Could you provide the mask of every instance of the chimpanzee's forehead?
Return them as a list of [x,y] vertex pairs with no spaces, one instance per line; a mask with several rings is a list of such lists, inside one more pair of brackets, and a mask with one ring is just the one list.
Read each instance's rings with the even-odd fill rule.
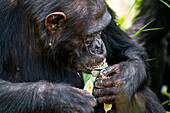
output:
[[[37,22],[42,23],[44,23],[46,16],[50,14],[50,13],[59,12],[64,12],[67,18],[65,22],[64,21],[65,27],[66,30],[67,28],[78,32],[79,33],[91,33],[96,32],[103,29],[103,28],[107,26],[111,19],[111,17],[107,10],[107,8],[106,4],[104,0],[25,0],[23,5],[26,9],[24,10],[28,12],[25,13],[32,16],[29,17],[33,17],[36,18]],[[45,7],[49,6],[48,7],[48,8]]]
[[[102,0],[72,0],[75,1],[71,3],[67,6],[64,8],[68,10],[64,10],[66,14],[68,21],[72,24],[68,24],[73,27],[78,27],[78,29],[80,32],[91,33],[96,32],[103,29],[103,28],[107,26],[111,19],[111,17],[107,10],[107,8],[105,2]],[[70,8],[70,10],[67,9]]]

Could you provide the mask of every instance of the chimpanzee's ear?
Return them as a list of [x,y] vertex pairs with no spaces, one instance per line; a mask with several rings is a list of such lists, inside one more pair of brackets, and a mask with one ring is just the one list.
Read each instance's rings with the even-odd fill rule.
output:
[[62,22],[66,20],[66,15],[62,12],[55,12],[50,14],[46,17],[45,24],[45,25],[47,28],[48,29],[51,31],[54,31],[58,29],[56,28],[60,26]]

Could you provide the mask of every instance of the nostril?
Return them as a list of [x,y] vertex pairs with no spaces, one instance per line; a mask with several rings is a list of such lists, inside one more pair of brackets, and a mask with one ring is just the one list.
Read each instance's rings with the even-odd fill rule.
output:
[[99,56],[107,54],[106,53],[106,51],[105,46],[102,40],[103,39],[97,38],[94,40],[93,41],[93,42],[90,41],[91,42],[90,45],[89,45],[89,39],[88,41],[86,38],[85,44],[89,46],[87,46],[86,46],[90,53],[94,55],[99,55]]
[[104,52],[102,48],[98,49],[97,50],[97,54],[103,54]]
[[89,53],[96,54],[103,54],[104,53],[104,49],[97,46],[89,51],[91,52]]
[[103,44],[99,43],[101,44],[96,44],[95,49],[97,54],[103,54],[104,52]]

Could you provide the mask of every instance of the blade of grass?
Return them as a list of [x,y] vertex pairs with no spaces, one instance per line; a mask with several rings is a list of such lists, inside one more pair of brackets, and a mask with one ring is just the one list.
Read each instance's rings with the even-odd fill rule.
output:
[[156,60],[156,58],[152,58],[150,59],[146,59],[147,62],[151,61]]
[[151,28],[142,30],[142,32],[155,30],[160,30],[165,28],[163,27],[161,28]]
[[162,0],[160,0],[161,2],[165,4],[169,9],[170,7],[170,5],[164,1]]
[[170,101],[170,100],[168,100],[164,102],[160,105],[164,105],[169,103]]
[[134,7],[139,1],[140,0],[135,0],[135,1],[131,7],[130,8],[127,15],[124,20],[121,24],[120,26],[122,26],[125,22],[129,16],[131,12]]
[[143,28],[144,29],[154,21],[155,21],[155,19],[151,21],[144,26],[134,34],[131,38],[135,37],[135,36],[141,32],[142,32]]

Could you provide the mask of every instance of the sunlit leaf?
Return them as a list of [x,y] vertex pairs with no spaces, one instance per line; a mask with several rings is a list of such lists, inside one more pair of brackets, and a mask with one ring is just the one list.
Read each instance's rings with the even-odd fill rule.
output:
[[142,30],[142,32],[149,31],[161,30],[165,28],[163,27],[161,28],[151,28]]
[[167,100],[160,105],[163,105],[168,104],[170,101],[170,100]]
[[83,77],[84,83],[85,85],[90,78],[91,78],[92,82],[94,82],[96,77],[93,77],[92,74],[83,73]]
[[151,21],[144,26],[134,34],[131,38],[135,37],[135,36],[141,32],[142,32],[143,28],[144,29],[154,21],[155,21],[155,19]]
[[170,5],[164,1],[163,0],[159,0],[166,5],[166,6],[170,8]]
[[135,0],[135,1],[131,7],[130,8],[127,15],[124,20],[120,25],[123,25],[125,21],[126,21],[130,14],[135,5],[139,2],[139,0]]
[[152,58],[150,59],[146,59],[147,62],[151,61],[156,60],[156,58]]

